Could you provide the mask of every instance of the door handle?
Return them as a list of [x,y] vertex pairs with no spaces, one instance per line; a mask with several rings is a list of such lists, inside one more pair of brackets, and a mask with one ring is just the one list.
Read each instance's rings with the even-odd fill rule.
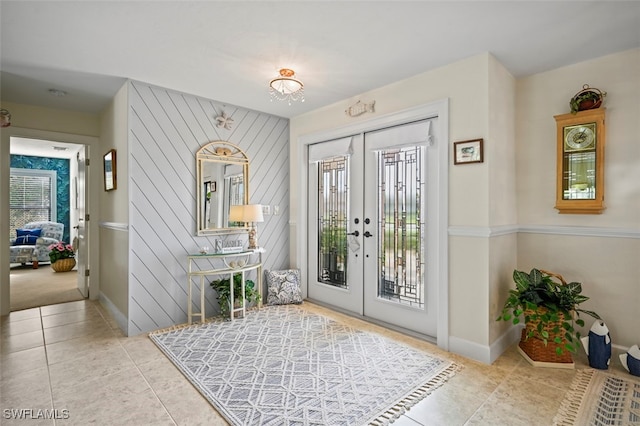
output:
[[360,233],[359,232],[357,229],[356,231],[349,233],[345,234],[348,235],[355,235],[353,236],[358,237]]
[[363,235],[368,238],[373,236],[373,234],[372,234],[368,231],[366,231]]

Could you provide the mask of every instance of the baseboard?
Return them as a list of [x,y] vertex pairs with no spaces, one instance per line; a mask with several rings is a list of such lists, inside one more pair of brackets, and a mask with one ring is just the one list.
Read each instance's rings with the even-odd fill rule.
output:
[[487,364],[491,364],[508,348],[520,339],[520,335],[522,327],[511,327],[508,332],[504,334],[495,341],[489,346],[470,341],[452,336],[449,337],[449,351],[469,358]]
[[108,299],[103,293],[100,292],[99,301],[107,310],[114,318],[120,329],[128,336],[127,326],[128,322],[127,317],[117,308],[115,304]]
[[520,340],[522,330],[525,326],[521,324],[522,325],[513,326],[505,333],[493,342],[490,346],[490,363],[492,363],[502,355],[507,349]]

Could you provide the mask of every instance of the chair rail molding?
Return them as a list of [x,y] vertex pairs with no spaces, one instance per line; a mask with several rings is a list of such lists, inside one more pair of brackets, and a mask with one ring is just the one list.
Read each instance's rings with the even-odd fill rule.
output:
[[640,239],[640,230],[636,229],[626,228],[594,227],[564,226],[551,225],[504,225],[493,227],[459,226],[450,226],[448,229],[448,236],[456,236],[482,238],[488,238],[517,233],[545,234],[587,237],[620,238],[625,238]]

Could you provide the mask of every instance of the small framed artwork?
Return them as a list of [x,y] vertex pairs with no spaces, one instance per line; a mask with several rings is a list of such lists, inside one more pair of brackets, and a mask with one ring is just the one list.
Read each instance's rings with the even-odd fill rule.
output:
[[483,139],[476,139],[457,142],[454,143],[454,164],[458,164],[479,163],[483,162]]
[[104,190],[108,191],[117,189],[117,175],[116,150],[112,149],[106,153],[103,158],[104,168]]

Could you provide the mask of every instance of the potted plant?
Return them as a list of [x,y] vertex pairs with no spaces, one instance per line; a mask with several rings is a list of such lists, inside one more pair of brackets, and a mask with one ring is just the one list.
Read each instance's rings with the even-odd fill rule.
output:
[[[216,292],[222,316],[229,316],[232,305],[230,299],[230,279],[228,278],[213,281],[209,284]],[[255,287],[255,282],[249,279],[245,279],[245,300],[250,303],[259,302],[261,298],[259,291]],[[238,273],[233,275],[234,287],[233,286],[234,296],[233,306],[239,305],[241,302],[242,288],[242,274]]]
[[567,362],[565,361],[556,361],[553,356],[562,357],[566,351],[575,353],[580,344],[580,333],[575,329],[575,325],[584,327],[584,321],[579,317],[581,312],[600,320],[598,313],[577,307],[590,298],[582,294],[582,285],[577,282],[566,283],[560,275],[534,268],[528,273],[514,269],[513,276],[516,288],[509,291],[509,295],[497,320],[502,321],[508,321],[518,325],[522,316],[524,317],[525,327],[522,334],[522,339],[519,346],[526,352],[527,341],[532,339],[542,343],[541,347],[555,350],[548,362]]
[[603,92],[596,88],[590,88],[589,85],[585,84],[582,90],[577,93],[570,101],[571,114],[575,114],[580,111],[598,108],[600,107],[607,92]]
[[66,244],[63,242],[59,242],[49,246],[49,256],[52,269],[57,272],[64,272],[71,271],[76,264],[75,259],[75,254],[73,246],[70,244]]

